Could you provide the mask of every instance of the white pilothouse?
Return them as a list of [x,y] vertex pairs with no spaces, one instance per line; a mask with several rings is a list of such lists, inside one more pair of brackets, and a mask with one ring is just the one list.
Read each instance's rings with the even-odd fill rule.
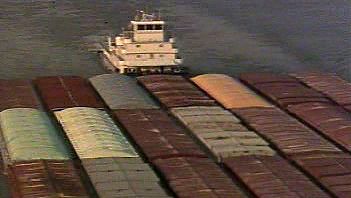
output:
[[129,24],[127,29],[123,30],[122,34],[115,37],[108,37],[107,42],[102,50],[103,54],[111,64],[108,69],[119,73],[130,74],[165,73],[181,73],[185,72],[184,67],[181,66],[182,60],[178,54],[178,50],[175,46],[175,42],[174,38],[166,38],[165,33],[165,22],[161,19],[160,15],[143,13],[143,11],[138,11],[134,19]]

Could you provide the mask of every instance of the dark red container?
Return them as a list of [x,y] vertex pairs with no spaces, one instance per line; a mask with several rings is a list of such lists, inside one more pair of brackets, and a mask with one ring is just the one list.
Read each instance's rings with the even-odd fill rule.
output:
[[347,198],[351,197],[351,155],[343,153],[314,153],[294,156],[293,158],[296,163],[304,169],[308,171],[313,177],[321,183],[337,197],[343,198]]
[[154,160],[154,164],[157,168],[163,175],[166,179],[172,189],[178,197],[185,198],[205,198],[209,197],[226,198],[233,198],[246,197],[241,191],[238,187],[215,163],[208,159],[204,158],[196,158],[178,157],[180,158],[160,159]]
[[351,114],[341,107],[332,104],[320,103],[309,103],[305,104],[292,105],[287,109],[294,114],[298,117],[303,120],[323,134],[338,144],[342,146],[346,150],[351,151]]
[[317,91],[303,85],[298,80],[291,77],[287,75],[269,74],[244,74],[240,76],[241,80],[272,100],[282,107],[286,107],[290,105],[311,102],[319,102],[332,103],[325,96]]
[[242,109],[232,109],[231,111],[238,115],[242,119],[251,127],[256,131],[267,139],[287,155],[307,152],[320,151],[337,152],[339,151],[336,147],[314,131],[310,129],[297,120],[286,113],[276,108],[244,108]]
[[165,158],[181,156],[206,157],[206,155],[186,133],[182,128],[177,125],[166,113],[161,110],[153,109],[155,110],[118,110],[114,111],[114,114],[117,119],[123,126],[129,134],[143,151],[147,157],[151,160],[159,158]]
[[351,84],[338,76],[334,74],[324,73],[319,73],[316,72],[312,73],[301,73],[295,74],[293,75],[308,86],[324,94],[342,106],[344,106],[351,105]]
[[34,82],[39,93],[44,103],[48,109],[53,110],[59,110],[67,108],[76,107],[83,107],[102,108],[104,107],[103,103],[86,80],[80,77],[74,76],[54,76],[50,77],[41,77],[37,78]]
[[207,96],[198,88],[183,77],[179,76],[169,75],[150,75],[146,76],[138,77],[138,82],[140,83],[154,96],[165,106],[169,108],[174,107],[197,106],[212,106],[216,105],[215,101],[211,99]]
[[13,198],[27,198],[50,197],[72,197],[87,198],[89,197],[72,162],[70,161],[57,161],[38,160],[34,161],[18,162],[11,165],[8,170],[8,174],[10,179],[10,186]]
[[292,77],[285,75],[276,74],[272,73],[244,73],[240,75],[240,79],[246,82],[250,82],[250,84],[255,85],[255,84],[272,83],[294,83],[298,82],[298,80]]
[[270,198],[292,197],[303,197],[307,198],[312,197],[325,198],[330,197],[308,179],[309,178],[304,175],[297,169],[291,165],[285,160],[278,156],[239,156],[229,158],[224,161],[225,166],[235,175],[242,180],[243,183],[258,197],[267,197],[268,193]]
[[36,108],[36,109],[40,108],[39,101],[34,90],[32,85],[30,81],[26,80],[0,80],[0,111],[1,111],[12,108]]

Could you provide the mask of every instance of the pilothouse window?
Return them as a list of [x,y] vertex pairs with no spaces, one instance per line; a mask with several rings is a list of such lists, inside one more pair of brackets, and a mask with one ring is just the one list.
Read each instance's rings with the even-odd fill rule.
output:
[[162,30],[162,25],[155,25],[155,30]]
[[145,30],[145,25],[138,25],[137,28],[139,30]]
[[153,25],[146,25],[146,29],[149,30],[153,30]]

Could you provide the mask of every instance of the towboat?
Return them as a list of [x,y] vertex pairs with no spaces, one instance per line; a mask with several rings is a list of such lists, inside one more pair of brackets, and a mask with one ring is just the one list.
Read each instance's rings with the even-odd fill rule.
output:
[[138,11],[133,21],[132,19],[126,29],[122,29],[122,33],[117,36],[107,38],[103,44],[101,52],[109,64],[105,64],[106,68],[111,71],[123,74],[152,74],[157,73],[180,74],[186,73],[186,68],[182,66],[183,60],[178,54],[178,50],[175,45],[175,38],[166,35],[166,23],[161,19],[161,15],[154,13],[150,14],[143,11]]

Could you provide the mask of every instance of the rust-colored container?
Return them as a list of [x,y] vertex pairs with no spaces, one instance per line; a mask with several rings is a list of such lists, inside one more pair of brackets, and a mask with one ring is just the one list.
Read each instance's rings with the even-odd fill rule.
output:
[[351,105],[351,84],[338,76],[334,74],[326,73],[321,73],[316,72],[312,73],[302,73],[294,74],[292,75],[298,78],[298,79],[310,87],[324,94],[342,106],[344,106]]
[[88,82],[84,79],[80,77],[74,76],[54,76],[50,77],[41,77],[37,78],[34,82],[39,93],[44,103],[48,109],[53,110],[59,110],[72,107],[82,107],[103,108],[104,106],[102,102]]
[[298,82],[295,78],[285,75],[276,74],[272,73],[244,73],[240,75],[240,79],[246,82],[250,82],[251,85],[266,83],[293,83]]
[[154,160],[154,164],[160,171],[166,179],[172,189],[178,197],[186,198],[205,198],[209,197],[228,198],[237,198],[246,197],[242,191],[238,187],[215,163],[208,159],[204,158],[186,158],[181,157],[177,158],[161,159]]
[[309,180],[309,178],[304,175],[297,169],[291,165],[284,159],[276,155],[274,156],[254,156],[241,156],[228,158],[224,162],[225,166],[235,175],[242,180],[243,183],[258,197],[266,197],[269,192],[269,198],[294,197],[303,197],[308,198],[312,197],[319,198],[327,198],[329,196]]
[[343,198],[347,198],[351,197],[351,155],[343,153],[313,153],[301,155],[294,156],[294,161],[300,166],[304,169],[308,171],[312,176],[326,187],[330,191],[337,197]]
[[262,135],[287,155],[295,154],[300,153],[318,151],[325,151],[332,152],[339,151],[335,146],[319,135],[314,131],[310,129],[297,120],[286,113],[276,108],[245,108],[241,109],[232,109],[231,111],[236,114],[240,117],[251,127],[258,133]]
[[12,108],[34,108],[38,109],[40,108],[39,101],[38,99],[31,83],[29,80],[0,80],[0,111],[1,111]]
[[347,150],[351,151],[351,114],[341,107],[332,104],[320,103],[308,103],[306,104],[301,104],[290,106],[288,110],[312,126],[320,132],[334,141],[340,145]]
[[74,166],[72,161],[51,161],[37,160],[35,161],[17,162],[11,165],[8,170],[12,195],[13,198],[27,198],[50,197],[72,197],[87,198],[89,197],[84,187],[81,182],[80,178]]
[[287,75],[283,75],[273,74],[275,75],[268,74],[264,74],[261,78],[260,74],[244,74],[240,76],[241,80],[272,100],[282,107],[286,107],[290,105],[311,102],[320,102],[331,103],[331,101],[327,99],[324,95],[320,93],[315,90],[309,88],[302,84],[297,80]]
[[196,106],[215,106],[215,101],[211,99],[207,96],[194,85],[185,79],[184,77],[171,75],[149,75],[145,76],[138,77],[138,82],[140,83],[155,97],[165,106],[169,108],[173,107]]
[[143,151],[147,157],[151,160],[159,158],[165,158],[183,156],[206,157],[205,153],[201,150],[191,138],[164,112],[156,109],[152,110],[115,110],[114,114],[117,119],[123,126],[129,134]]

